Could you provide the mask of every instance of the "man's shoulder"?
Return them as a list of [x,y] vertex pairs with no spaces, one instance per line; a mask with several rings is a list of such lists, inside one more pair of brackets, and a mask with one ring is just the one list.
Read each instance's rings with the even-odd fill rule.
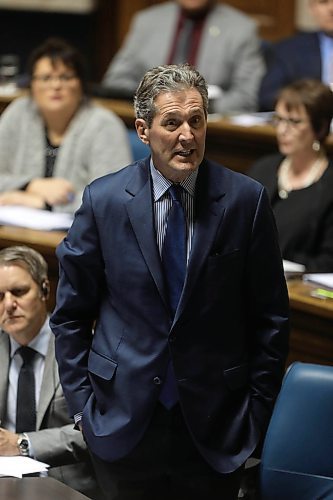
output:
[[135,14],[135,18],[140,21],[144,21],[149,20],[155,18],[164,18],[162,17],[178,10],[178,7],[175,2],[163,2],[165,3],[150,6],[146,8],[140,10]]
[[141,171],[147,175],[148,173],[148,166],[147,159],[143,159],[141,160],[135,161],[128,165],[115,172],[112,172],[93,180],[88,186],[91,191],[95,193],[101,192],[102,193],[111,189],[117,191],[121,186],[125,187],[128,182],[136,175]]
[[280,52],[286,52],[303,50],[310,45],[313,46],[317,44],[319,45],[319,41],[318,32],[312,31],[304,31],[296,34],[290,37],[285,38],[277,42],[272,45],[275,51]]
[[229,187],[241,188],[246,187],[247,189],[257,191],[259,187],[257,182],[253,179],[244,173],[233,170],[223,165],[209,160],[205,160],[205,164],[204,168],[208,168],[210,174],[215,182],[216,182],[218,178],[221,185],[228,188]]
[[247,27],[256,28],[256,23],[249,15],[234,7],[223,3],[222,4],[218,4],[212,9],[211,14],[215,21],[219,19],[221,23],[224,23],[228,25],[238,25],[236,26],[243,29]]

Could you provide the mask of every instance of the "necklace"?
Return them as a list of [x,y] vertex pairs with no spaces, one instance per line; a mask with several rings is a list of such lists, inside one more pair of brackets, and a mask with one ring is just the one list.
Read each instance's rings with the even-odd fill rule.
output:
[[[281,199],[285,199],[289,197],[289,192],[294,189],[290,181],[291,161],[289,158],[285,158],[282,162],[278,170],[277,180],[278,188],[278,194]],[[312,165],[307,174],[303,180],[301,184],[297,189],[303,189],[308,187],[318,180],[326,168],[327,166],[327,160],[324,155],[320,155]]]

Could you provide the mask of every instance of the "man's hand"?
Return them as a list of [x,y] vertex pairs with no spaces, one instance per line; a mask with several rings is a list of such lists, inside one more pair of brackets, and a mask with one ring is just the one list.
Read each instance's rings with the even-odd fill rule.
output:
[[9,431],[1,427],[0,428],[0,456],[13,456],[20,455],[17,443],[19,436],[18,434]]
[[43,198],[44,202],[52,206],[55,205],[65,205],[72,201],[75,195],[75,191],[74,187],[71,182],[65,179],[61,178],[55,178],[37,178],[32,180],[27,186],[25,192],[31,194],[39,196]]

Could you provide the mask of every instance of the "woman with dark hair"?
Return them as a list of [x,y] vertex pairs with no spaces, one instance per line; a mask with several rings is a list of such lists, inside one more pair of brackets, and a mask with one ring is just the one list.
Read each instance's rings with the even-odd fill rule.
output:
[[260,182],[267,188],[277,224],[281,249],[283,258],[303,265],[307,271],[318,272],[333,272],[333,163],[327,156],[325,148],[325,140],[328,136],[333,115],[333,94],[329,87],[316,80],[304,79],[295,82],[283,88],[277,98],[273,120],[276,130],[279,153],[262,158],[247,173]]
[[112,171],[116,171],[131,162],[132,157],[125,125],[114,113],[92,103],[86,95],[85,66],[82,56],[75,48],[62,39],[50,38],[34,50],[29,61],[30,95],[16,100],[5,110],[0,119],[0,205],[23,205],[39,208],[47,208],[59,211],[73,212],[80,204],[82,191],[86,185],[94,179]]

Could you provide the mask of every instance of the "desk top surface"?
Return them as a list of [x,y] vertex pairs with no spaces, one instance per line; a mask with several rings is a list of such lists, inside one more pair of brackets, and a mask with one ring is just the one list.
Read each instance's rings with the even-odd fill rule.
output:
[[6,500],[70,500],[88,500],[88,497],[67,486],[51,477],[42,478],[36,477],[23,477],[22,479],[14,478],[0,477],[0,498]]

